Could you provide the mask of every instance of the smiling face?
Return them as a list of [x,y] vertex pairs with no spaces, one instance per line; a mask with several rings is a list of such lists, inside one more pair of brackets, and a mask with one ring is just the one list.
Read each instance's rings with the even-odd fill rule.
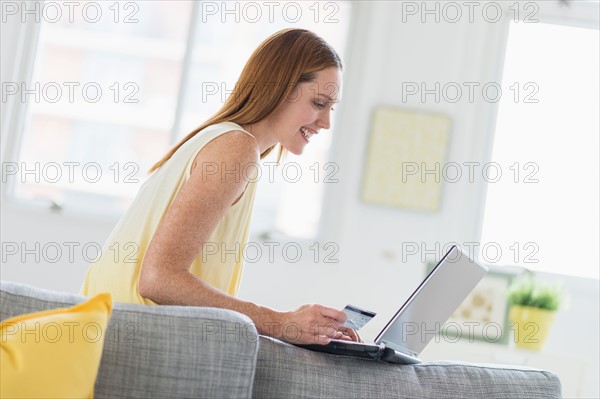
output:
[[330,114],[335,103],[339,102],[341,89],[341,75],[339,69],[334,66],[317,72],[314,81],[299,84],[286,101],[271,116],[272,126],[276,132],[279,143],[290,152],[299,156],[310,141],[312,136],[319,133],[320,129],[330,129]]

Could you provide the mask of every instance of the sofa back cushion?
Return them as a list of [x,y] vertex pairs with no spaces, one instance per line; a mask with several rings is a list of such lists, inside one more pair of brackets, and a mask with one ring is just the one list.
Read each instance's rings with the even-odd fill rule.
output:
[[[106,332],[101,362],[95,386],[95,398],[144,397],[251,397],[258,349],[258,336],[255,328],[248,317],[239,313],[222,309],[181,306],[149,306],[114,303],[113,310]],[[0,321],[17,315],[68,306],[88,300],[84,296],[50,291],[12,282],[0,281]]]

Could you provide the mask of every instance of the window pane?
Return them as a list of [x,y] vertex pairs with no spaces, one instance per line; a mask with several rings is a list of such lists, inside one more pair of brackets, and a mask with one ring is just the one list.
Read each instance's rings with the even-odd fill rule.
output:
[[[123,210],[134,196],[149,167],[168,150],[178,94],[191,2],[77,2],[70,22],[67,3],[58,3],[63,15],[57,22],[50,22],[51,18],[44,18],[33,82],[26,88],[33,93],[25,95],[28,106],[28,118],[20,155],[20,168],[35,171],[21,178],[15,189],[17,198],[48,199],[71,207],[83,204],[92,210],[95,205]],[[100,15],[95,13],[96,7],[101,7]]]
[[[517,83],[520,89],[519,98],[515,98],[516,92],[504,93],[500,104],[492,160],[502,166],[503,177],[498,183],[489,183],[481,243],[497,242],[502,249],[500,264],[516,264],[541,271],[574,275],[599,279],[598,243],[599,239],[599,77],[599,36],[597,30],[539,23],[533,24],[513,23],[510,31],[503,79],[505,87]],[[529,100],[538,99],[538,103],[526,101],[531,93]],[[529,81],[536,86],[524,87]],[[491,251],[488,257],[496,257]]]

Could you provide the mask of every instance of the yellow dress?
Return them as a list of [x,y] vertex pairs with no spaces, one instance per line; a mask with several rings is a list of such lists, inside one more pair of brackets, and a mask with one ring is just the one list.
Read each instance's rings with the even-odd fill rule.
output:
[[[99,259],[89,266],[80,294],[90,296],[103,292],[111,292],[115,302],[157,305],[151,300],[140,296],[138,286],[143,257],[158,226],[170,205],[185,182],[189,179],[192,163],[199,151],[209,142],[220,135],[233,130],[245,131],[238,125],[231,122],[224,122],[207,127],[190,139],[175,152],[172,157],[150,176],[142,185],[133,202],[114,229],[103,247]],[[247,242],[256,186],[256,168],[248,168],[248,176],[244,176],[248,183],[242,196],[226,213],[216,226],[204,246],[206,250],[198,254],[190,266],[189,271],[196,276],[212,286],[233,296],[237,294],[242,275],[243,261],[242,252]]]

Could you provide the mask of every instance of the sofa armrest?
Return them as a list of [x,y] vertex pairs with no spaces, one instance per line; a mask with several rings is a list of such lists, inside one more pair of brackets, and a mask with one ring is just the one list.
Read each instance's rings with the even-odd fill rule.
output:
[[523,367],[455,362],[428,362],[415,365],[395,365],[380,361],[309,351],[272,338],[260,336],[260,343],[253,394],[257,398],[276,398],[291,397],[314,398],[332,397],[355,398],[487,398],[519,399],[526,398],[561,398],[561,384],[557,376],[551,372]]
[[[179,306],[149,306],[113,303],[113,311],[105,337],[102,359],[95,387],[95,398],[153,398],[203,397],[244,398],[251,397],[258,349],[258,337],[255,327],[246,315],[223,309]],[[21,284],[2,281],[0,287],[0,320],[26,313],[61,307],[67,307],[87,300],[82,296],[44,290]]]

